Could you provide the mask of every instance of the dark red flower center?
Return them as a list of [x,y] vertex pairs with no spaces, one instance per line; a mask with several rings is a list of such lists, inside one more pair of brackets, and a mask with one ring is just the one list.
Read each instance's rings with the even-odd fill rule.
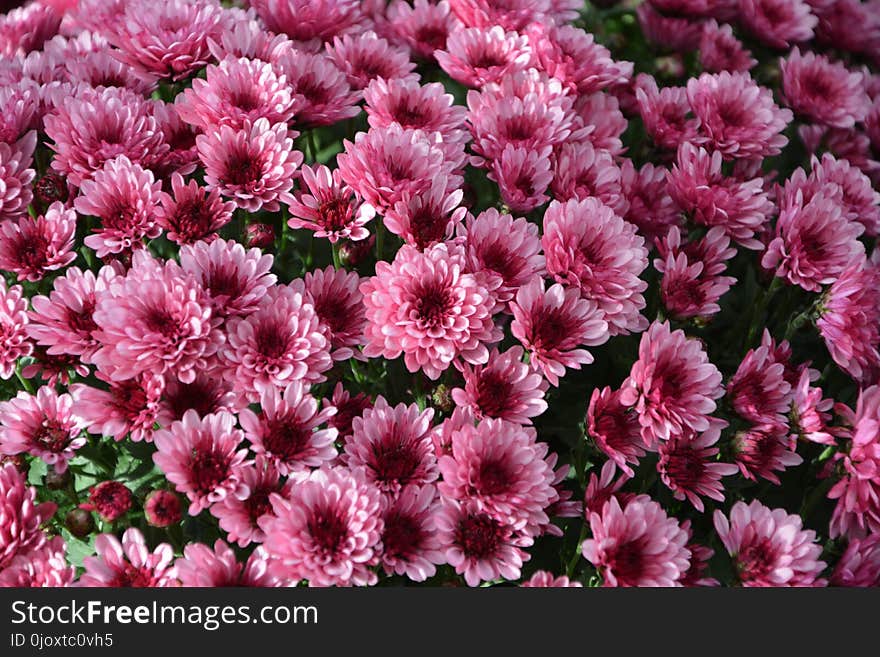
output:
[[315,509],[308,521],[308,529],[318,549],[326,556],[335,556],[340,550],[349,532],[345,519],[332,509]]
[[191,455],[189,466],[191,483],[196,492],[200,494],[207,494],[212,492],[227,479],[230,473],[230,463],[231,459],[229,455],[217,452],[212,449],[208,450],[194,449]]
[[292,461],[304,452],[308,445],[312,431],[304,427],[292,417],[278,417],[266,422],[265,430],[262,440],[263,447],[270,453],[284,461]]
[[503,538],[502,529],[498,521],[486,514],[468,515],[459,521],[457,531],[456,542],[460,545],[467,556],[478,559],[485,559],[494,556],[501,545]]
[[501,417],[512,405],[510,397],[511,386],[508,380],[501,376],[497,372],[484,370],[479,376],[476,383],[476,404],[484,416],[495,418]]
[[385,557],[403,559],[414,556],[419,550],[424,542],[425,534],[420,523],[414,518],[395,510],[387,515],[384,520],[385,526],[382,540]]
[[70,439],[70,431],[66,427],[56,420],[46,419],[37,430],[32,441],[42,449],[50,452],[57,453],[61,452],[68,446]]

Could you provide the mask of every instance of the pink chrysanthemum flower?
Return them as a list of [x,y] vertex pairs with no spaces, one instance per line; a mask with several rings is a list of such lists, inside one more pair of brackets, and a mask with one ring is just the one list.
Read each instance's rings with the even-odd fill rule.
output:
[[[838,0],[834,2],[821,2],[821,0],[809,0],[813,13],[820,19],[815,29],[817,43],[830,48],[842,50],[875,58],[880,41],[880,21],[877,17],[875,2],[862,2],[858,0]],[[859,30],[852,30],[853,25],[862,26]]]
[[140,5],[127,5],[123,16],[114,30],[103,32],[107,39],[120,50],[113,53],[123,62],[146,73],[168,78],[176,81],[186,78],[209,62],[211,57],[208,47],[208,38],[218,39],[227,24],[227,16],[220,5],[208,0],[168,0],[145,12]]
[[760,86],[746,73],[730,73],[725,71],[718,74],[703,73],[699,78],[691,78],[687,85],[687,96],[692,110],[699,122],[697,141],[721,153],[727,159],[765,157],[779,154],[788,141],[782,132],[793,119],[791,111],[777,106],[769,89]]
[[342,175],[339,169],[331,170],[324,165],[302,166],[301,173],[301,190],[288,200],[291,217],[287,222],[290,227],[296,229],[304,228],[314,231],[315,236],[327,238],[333,244],[341,239],[362,240],[368,237],[369,232],[365,225],[375,217],[375,208],[368,204],[361,203],[356,199],[352,188],[342,182]]
[[321,466],[335,457],[337,452],[333,444],[338,432],[335,428],[317,429],[336,413],[333,407],[318,411],[318,403],[301,381],[297,381],[286,386],[283,390],[265,389],[260,396],[261,411],[260,415],[246,407],[239,412],[239,421],[255,454],[262,456],[276,467],[281,475]]
[[157,77],[152,74],[147,74],[124,63],[114,56],[112,47],[94,45],[100,49],[77,54],[64,62],[72,82],[84,82],[94,88],[102,86],[107,87],[123,87],[148,98],[157,86]]
[[664,15],[654,9],[651,2],[642,2],[636,9],[636,15],[640,27],[646,41],[651,44],[661,49],[675,53],[685,53],[696,50],[699,46],[703,22],[691,16],[682,17]]
[[81,435],[85,425],[84,419],[77,414],[74,397],[67,393],[59,395],[50,386],[42,386],[34,396],[22,391],[8,401],[0,402],[0,453],[8,455],[28,454],[42,460],[60,473],[65,472],[76,451],[85,444],[86,438]]
[[625,160],[621,168],[621,189],[629,208],[623,218],[637,227],[639,234],[644,237],[648,247],[666,235],[671,227],[680,225],[682,221],[681,212],[667,191],[666,168],[647,163],[637,170],[630,160]]
[[555,199],[562,202],[574,199],[582,200],[591,197],[595,197],[621,217],[626,216],[628,204],[622,192],[621,181],[622,172],[608,151],[595,149],[589,141],[562,144],[557,150],[553,159],[553,179],[551,189]]
[[119,276],[110,281],[105,292],[97,296],[93,319],[98,328],[91,335],[102,344],[91,360],[115,382],[132,378],[144,372],[174,375],[183,382],[192,382],[198,369],[204,369],[224,340],[224,336],[216,327],[217,320],[212,316],[211,307],[201,286],[190,276],[181,271],[173,260],[162,264],[144,251],[134,253],[133,266],[125,276]]
[[520,287],[532,280],[535,275],[544,273],[545,263],[537,226],[523,218],[516,218],[500,213],[495,208],[490,208],[467,220],[464,243],[468,270],[485,278],[487,287],[491,290],[501,305],[511,301]]
[[460,33],[463,27],[458,19],[452,14],[447,0],[441,0],[435,3],[428,0],[416,0],[411,4],[405,0],[395,0],[388,5],[385,13],[388,29],[395,39],[407,45],[415,58],[433,61],[435,50],[446,50],[448,37],[452,34]]
[[686,141],[679,147],[676,165],[667,173],[668,193],[681,209],[689,214],[695,223],[707,226],[721,226],[732,239],[752,250],[763,249],[764,245],[755,237],[763,232],[769,216],[775,208],[765,193],[763,179],[757,178],[744,181],[722,175],[722,154],[718,151],[711,153]]
[[622,505],[614,496],[606,502],[600,512],[591,512],[588,517],[593,537],[583,542],[582,549],[583,556],[593,564],[602,574],[605,586],[614,587],[643,586],[658,586],[665,587],[680,586],[680,579],[690,566],[691,552],[685,547],[689,537],[674,517],[669,517],[661,506],[645,495],[639,495]]
[[352,435],[345,443],[345,463],[351,469],[361,469],[366,480],[376,485],[383,494],[396,498],[407,485],[424,485],[433,483],[438,477],[437,465],[431,438],[431,422],[434,413],[431,408],[421,412],[416,404],[408,405],[402,404],[392,407],[380,395],[372,408],[364,410],[362,417],[353,418]]
[[701,497],[706,497],[718,501],[724,501],[724,489],[721,479],[739,472],[739,468],[734,464],[717,462],[716,458],[720,450],[717,445],[724,422],[713,422],[711,428],[699,435],[686,433],[661,442],[658,447],[659,457],[657,468],[663,482],[672,492],[676,499],[689,501],[698,511],[704,512],[704,505]]
[[36,501],[37,489],[27,485],[27,478],[13,463],[0,467],[0,572],[1,574],[16,556],[40,548],[48,538],[39,527],[54,514],[57,508],[54,503],[46,502],[38,504]]
[[178,173],[174,173],[171,178],[172,194],[161,192],[157,195],[160,206],[155,208],[155,220],[157,225],[166,231],[167,238],[180,245],[192,244],[201,240],[211,241],[217,237],[217,231],[230,222],[236,206],[234,202],[224,202],[216,189],[209,191],[203,188],[193,179],[185,184],[184,178]]
[[445,561],[454,568],[457,574],[463,575],[468,586],[475,587],[481,583],[497,579],[516,580],[521,576],[522,564],[531,557],[523,548],[532,545],[532,539],[518,531],[510,524],[493,517],[473,504],[467,503],[462,504],[446,498],[441,498],[440,507],[435,513],[434,521],[438,530],[438,539],[445,553]]
[[[24,145],[31,141],[36,145],[35,138],[26,136],[28,132],[37,126],[41,119],[40,110],[40,85],[34,81],[20,81],[14,84],[10,80],[8,84],[0,90],[0,101],[4,108],[4,114],[0,119],[0,142],[10,145],[15,145],[17,141],[19,148],[12,151],[21,150]],[[4,158],[9,156],[8,152]]]
[[846,550],[838,562],[831,577],[831,584],[835,586],[852,587],[875,587],[880,586],[880,534],[873,534],[861,539],[852,539],[848,544]]
[[230,496],[243,497],[249,492],[240,472],[246,464],[247,449],[238,449],[244,438],[243,431],[234,428],[235,416],[225,411],[200,418],[195,411],[191,410],[185,413],[182,421],[174,422],[170,428],[156,431],[153,436],[157,451],[152,458],[178,492],[185,494],[190,501],[189,514],[196,515],[213,504],[221,502]]
[[165,156],[169,148],[149,105],[143,98],[126,89],[102,87],[96,90],[84,87],[74,95],[65,98],[63,103],[45,117],[45,132],[54,143],[50,146],[55,152],[51,165],[53,170],[68,177],[70,183],[77,186],[103,167],[106,161],[124,155],[133,163],[149,167]]
[[734,72],[747,72],[757,64],[750,51],[744,48],[743,44],[734,36],[731,26],[727,24],[719,25],[714,19],[704,23],[699,48],[699,59],[703,70],[710,73],[719,73],[723,71]]
[[158,197],[161,190],[161,181],[155,181],[152,172],[131,161],[123,154],[104,163],[103,168],[95,172],[92,179],[83,181],[80,195],[74,201],[75,209],[81,214],[97,217],[102,224],[83,240],[86,246],[95,250],[98,257],[103,258],[109,255],[128,252],[142,247],[145,240],[160,236],[161,230],[155,220]]
[[31,52],[40,50],[44,44],[58,33],[63,14],[57,11],[43,3],[25,3],[25,7],[16,7],[19,3],[12,3],[4,7],[6,13],[0,17],[0,54],[5,57],[24,56]]
[[331,59],[323,54],[314,54],[288,47],[275,57],[274,66],[283,73],[294,99],[296,112],[293,120],[296,127],[309,128],[329,125],[357,115],[361,111],[357,104],[361,94],[351,89],[344,73],[338,69]]
[[442,84],[436,83],[421,85],[418,81],[409,79],[395,79],[387,80],[380,78],[370,83],[364,91],[365,106],[369,125],[376,129],[385,128],[395,122],[404,128],[422,130],[427,133],[440,133],[443,142],[456,143],[466,141],[468,136],[465,126],[466,109],[454,104],[454,97],[446,92]]
[[76,259],[76,254],[73,250],[73,243],[76,226],[76,214],[73,210],[67,209],[59,202],[54,202],[44,214],[34,218],[23,216],[15,220],[0,222],[0,269],[15,273],[19,281],[40,281],[48,272],[64,268]]
[[803,460],[794,450],[795,443],[788,434],[788,427],[784,424],[761,424],[737,433],[733,440],[733,452],[736,463],[745,478],[755,481],[762,478],[779,486],[780,481],[776,473],[801,464]]
[[192,382],[184,383],[177,380],[169,380],[165,384],[158,407],[156,422],[161,426],[167,426],[176,421],[182,419],[186,411],[192,409],[202,416],[222,411],[237,412],[245,403],[238,398],[229,382],[225,380],[213,369],[200,370]]
[[545,290],[544,281],[536,275],[529,284],[521,286],[510,306],[514,319],[511,325],[511,334],[519,340],[530,355],[530,363],[545,376],[551,385],[558,386],[560,378],[564,376],[566,368],[579,369],[581,365],[593,362],[593,356],[581,346],[599,346],[610,338],[609,327],[595,301],[583,298],[577,288],[564,288],[558,283]]
[[124,381],[109,384],[109,391],[81,384],[75,384],[71,389],[76,398],[74,408],[76,413],[82,417],[88,432],[100,436],[109,436],[120,442],[128,434],[133,442],[150,439],[158,418],[159,404],[164,388],[164,382],[160,376],[148,372]]
[[174,173],[182,175],[187,175],[195,171],[199,162],[196,140],[197,133],[194,127],[184,122],[177,113],[176,107],[172,104],[166,104],[159,101],[153,101],[152,110],[159,129],[168,148],[152,167],[157,178],[166,179]]
[[816,543],[815,531],[803,529],[802,519],[796,515],[790,515],[783,509],[770,509],[754,499],[748,506],[743,502],[738,502],[731,508],[729,520],[721,510],[716,510],[713,517],[715,527],[719,537],[733,559],[737,577],[742,586],[753,587],[781,587],[823,586],[828,582],[818,577],[827,564],[819,560],[823,547]]
[[571,580],[566,576],[555,576],[552,572],[541,570],[535,572],[529,579],[520,584],[520,587],[533,588],[574,588],[583,587],[582,583],[577,581]]
[[117,481],[104,481],[89,489],[89,499],[87,503],[79,505],[79,508],[96,512],[106,521],[113,522],[124,516],[131,509],[133,500],[131,490],[122,483]]
[[477,419],[496,418],[524,425],[532,424],[531,418],[538,416],[548,408],[543,396],[548,386],[542,376],[523,362],[523,349],[519,346],[514,346],[501,354],[496,348],[490,353],[487,365],[471,366],[463,363],[461,369],[465,384],[463,388],[456,388],[451,391],[452,398],[457,406],[469,408]]
[[327,425],[337,430],[339,439],[344,444],[351,436],[353,429],[353,419],[361,416],[365,410],[372,407],[372,402],[368,396],[362,393],[352,394],[344,389],[341,382],[337,382],[330,399],[325,398],[323,403],[326,407],[335,409],[336,413],[329,418]]
[[754,424],[783,424],[791,408],[792,398],[791,386],[785,378],[785,365],[776,361],[772,352],[765,344],[755,349],[749,350],[727,384],[727,396],[731,406],[738,415]]
[[582,200],[572,200],[565,203],[553,202],[544,215],[544,234],[542,238],[548,273],[561,283],[579,287],[584,296],[597,304],[613,335],[642,331],[647,325],[647,321],[639,312],[647,305],[642,294],[647,287],[647,283],[638,277],[648,266],[648,253],[644,245],[644,239],[637,234],[635,226],[623,220],[595,197]]
[[335,36],[353,30],[361,19],[358,0],[253,0],[250,4],[269,30],[276,33],[285,33],[291,38],[306,45],[313,41],[328,42]]
[[48,587],[67,587],[73,584],[76,574],[74,566],[69,565],[66,558],[66,545],[63,538],[56,535],[41,547],[20,553],[16,556],[4,567],[0,571],[0,588],[23,587],[27,588]]
[[293,96],[283,75],[278,74],[272,65],[258,60],[227,57],[218,65],[208,65],[206,79],[194,78],[191,86],[177,97],[175,108],[180,118],[189,124],[205,130],[221,125],[227,125],[235,129],[241,129],[261,118],[265,118],[272,124],[289,122],[296,110]]
[[227,345],[219,354],[227,369],[227,378],[234,383],[238,391],[253,402],[265,387],[283,387],[294,381],[301,380],[310,383],[323,381],[325,372],[332,366],[330,337],[327,329],[321,322],[300,279],[290,285],[270,286],[257,309],[244,317],[230,319],[227,324]]
[[205,182],[208,190],[218,190],[220,194],[232,199],[238,207],[253,212],[263,209],[274,212],[279,209],[279,201],[288,202],[297,169],[303,160],[303,154],[293,149],[293,137],[297,134],[289,130],[286,124],[281,123],[271,126],[266,119],[262,118],[237,130],[225,125],[220,126],[196,138],[199,156],[205,167]]
[[98,296],[106,291],[110,282],[117,274],[113,267],[107,266],[102,268],[97,275],[88,270],[84,272],[77,267],[71,267],[53,281],[53,290],[48,296],[36,295],[31,299],[33,310],[29,314],[30,322],[27,327],[27,333],[37,344],[47,348],[49,355],[67,355],[76,356],[84,363],[90,363],[93,355],[101,345],[92,333],[98,328],[93,318]]
[[436,574],[436,565],[444,563],[444,554],[441,548],[433,518],[436,502],[436,489],[432,486],[406,486],[398,497],[392,500],[386,498],[382,514],[383,522],[381,564],[386,574],[406,575],[409,579],[420,582]]
[[286,498],[274,493],[271,497],[273,512],[260,521],[260,527],[266,532],[265,549],[276,562],[277,571],[292,580],[307,580],[310,586],[358,586],[375,584],[378,576],[368,567],[376,561],[381,550],[382,518],[382,498],[375,486],[366,482],[359,472],[336,468],[320,468],[292,486]]
[[[795,186],[804,193],[804,202],[808,201],[812,194],[819,192],[835,196],[844,214],[849,220],[858,222],[865,226],[865,231],[868,236],[877,236],[880,232],[880,193],[874,189],[870,178],[844,158],[838,159],[829,153],[824,153],[820,160],[814,157],[812,161],[812,172],[807,180]],[[796,171],[791,181],[799,177]]]
[[812,14],[809,3],[804,0],[740,0],[738,19],[746,30],[770,47],[778,49],[784,49],[795,43],[807,41],[812,38],[818,19]]
[[487,177],[498,184],[503,203],[514,212],[527,213],[548,201],[549,197],[545,194],[553,178],[548,148],[537,151],[508,144],[497,158],[492,161]]
[[358,35],[348,35],[334,38],[332,47],[328,44],[326,50],[330,59],[345,76],[352,89],[361,90],[368,86],[373,80],[382,79],[388,81],[397,80],[418,81],[418,74],[414,72],[415,64],[411,62],[407,50],[390,45],[386,39],[378,37],[374,32],[369,31]]
[[159,528],[164,528],[178,524],[181,520],[182,515],[180,498],[171,491],[160,489],[154,491],[148,495],[144,503],[144,510],[146,519],[149,525]]
[[255,549],[244,564],[240,563],[232,549],[222,539],[216,539],[213,549],[201,543],[189,543],[184,548],[182,557],[176,559],[175,564],[178,579],[183,587],[273,587],[282,586],[283,582],[271,572],[268,561],[268,555],[260,548]]
[[835,402],[831,399],[823,399],[823,392],[821,388],[810,386],[810,370],[806,368],[801,373],[798,384],[792,388],[791,426],[795,436],[818,444],[835,445],[836,439],[829,429],[831,418],[831,412]]
[[503,28],[497,25],[490,28],[471,28],[452,31],[442,48],[435,51],[434,56],[441,67],[451,78],[468,87],[479,88],[491,82],[497,82],[506,75],[517,70],[524,70],[531,62],[532,54],[526,38],[514,32],[505,32]]
[[33,163],[33,154],[36,144],[36,132],[29,132],[24,138],[13,144],[0,142],[0,206],[0,222],[21,217],[27,214],[27,210],[33,198],[33,192],[31,185],[36,175],[35,170],[31,167]]
[[358,288],[363,279],[355,272],[350,272],[329,266],[325,269],[307,272],[304,279],[305,288],[310,296],[316,313],[319,319],[328,329],[333,360],[346,360],[360,353],[357,349],[364,341],[363,337],[366,321],[363,297]]
[[476,365],[485,363],[488,358],[487,344],[500,340],[500,331],[491,320],[495,302],[487,289],[471,274],[464,273],[461,258],[450,252],[445,244],[438,244],[422,252],[406,244],[400,248],[393,263],[379,261],[375,276],[361,283],[360,290],[364,297],[367,319],[365,356],[394,359],[403,354],[407,368],[411,372],[422,370],[430,379],[436,379],[457,357]]
[[668,87],[658,88],[656,81],[650,75],[640,74],[636,79],[635,93],[640,114],[646,131],[656,146],[668,150],[675,150],[681,143],[695,139],[698,122],[690,114],[690,107],[685,89],[681,87]]
[[278,468],[269,460],[258,457],[253,465],[249,465],[241,469],[240,474],[243,482],[248,489],[248,495],[243,498],[231,496],[210,507],[210,514],[217,518],[221,529],[227,533],[227,541],[236,543],[243,548],[253,543],[263,543],[265,534],[258,524],[260,518],[270,513],[272,508],[269,500],[271,493],[281,493],[282,485]]
[[337,159],[341,178],[368,203],[378,210],[383,212],[402,199],[406,193],[414,195],[427,191],[435,177],[446,177],[449,191],[457,189],[462,181],[461,177],[453,174],[459,163],[448,160],[442,144],[422,131],[401,128],[399,124],[393,123],[385,128],[358,133],[353,143],[345,139],[345,152],[339,154]]
[[466,427],[452,435],[451,454],[440,457],[438,464],[442,479],[438,486],[441,495],[486,512],[498,520],[534,535],[539,527],[549,521],[545,509],[559,498],[553,485],[554,473],[546,459],[547,444],[536,442],[536,430],[499,419],[487,418],[474,427]]
[[632,478],[623,471],[615,481],[614,477],[617,472],[617,467],[614,461],[609,460],[604,463],[598,476],[595,472],[591,472],[584,496],[583,507],[587,520],[589,520],[589,513],[594,512],[601,513],[606,502],[612,498],[616,498],[620,503],[624,504],[634,496],[629,493],[623,493],[619,490]]
[[389,231],[401,237],[405,242],[422,250],[437,242],[449,240],[466,215],[467,209],[460,206],[463,196],[462,189],[450,190],[445,177],[437,177],[432,181],[429,190],[416,194],[405,193],[401,199],[384,212],[383,223]]
[[0,276],[0,379],[10,379],[15,371],[18,359],[31,354],[33,350],[33,345],[28,339],[28,327],[27,298],[23,296],[22,286],[16,285],[7,288],[5,281]]
[[576,99],[573,108],[573,117],[571,142],[589,141],[595,149],[607,151],[615,156],[621,156],[625,151],[621,138],[627,127],[628,123],[621,110],[621,105],[617,98],[609,93],[597,92],[586,96],[581,96]]
[[641,429],[637,413],[621,403],[621,390],[612,391],[609,386],[602,389],[593,389],[587,412],[587,435],[606,456],[629,477],[635,475],[630,465],[637,466],[645,453],[645,444],[641,437]]
[[78,585],[82,587],[160,587],[179,586],[176,570],[173,564],[174,556],[173,548],[167,543],[160,544],[151,553],[141,532],[135,528],[129,528],[124,532],[121,543],[113,534],[101,534],[95,540],[95,556],[87,556],[83,559],[84,573],[78,580]]
[[761,262],[763,267],[775,270],[776,275],[809,291],[818,292],[823,286],[835,282],[843,271],[865,251],[858,238],[864,231],[864,225],[848,220],[842,213],[840,205],[835,198],[819,193],[806,204],[797,203],[782,209],[776,224],[776,237],[771,241]]
[[639,358],[633,365],[629,377],[623,384],[621,402],[628,406],[635,406],[642,429],[642,435],[646,445],[656,445],[657,440],[667,440],[688,430],[703,432],[710,428],[709,416],[716,410],[715,400],[724,395],[720,371],[710,362],[701,341],[686,336],[682,330],[671,330],[668,322],[654,321],[640,339]]
[[507,30],[520,30],[534,22],[539,22],[545,18],[546,13],[550,8],[550,0],[449,0],[449,5],[456,16],[468,27],[475,27],[488,28],[498,24]]
[[783,94],[786,104],[797,114],[810,122],[842,128],[852,128],[856,122],[863,121],[871,105],[870,99],[865,91],[863,73],[849,71],[844,65],[830,60],[824,56],[809,52],[801,55],[799,48],[794,48],[787,58],[780,61]]

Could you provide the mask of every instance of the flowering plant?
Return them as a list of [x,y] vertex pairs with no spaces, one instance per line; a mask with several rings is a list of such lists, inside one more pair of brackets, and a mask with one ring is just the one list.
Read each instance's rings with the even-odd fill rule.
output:
[[0,586],[335,586],[391,584],[565,586],[867,586],[880,584],[880,126],[880,2],[852,0],[413,0],[31,0],[0,19]]

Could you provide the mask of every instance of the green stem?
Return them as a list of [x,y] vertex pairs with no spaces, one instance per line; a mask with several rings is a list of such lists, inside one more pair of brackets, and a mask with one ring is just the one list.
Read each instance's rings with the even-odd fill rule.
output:
[[784,336],[785,340],[790,341],[794,334],[805,324],[811,319],[812,313],[812,308],[810,308],[791,318],[787,324]]
[[750,326],[747,335],[745,347],[747,350],[752,346],[759,331],[764,325],[763,317],[770,302],[782,285],[782,280],[778,277],[774,277],[769,287],[761,297],[759,301],[755,304]]
[[384,225],[381,220],[377,220],[376,227],[376,248],[377,262],[382,260],[384,241]]
[[318,147],[317,140],[315,134],[317,130],[313,129],[308,132],[307,137],[307,145],[309,153],[308,153],[311,163],[317,163]]
[[339,246],[338,242],[331,243],[331,251],[333,264],[334,268],[338,270],[342,268],[342,266],[339,251]]
[[33,394],[34,390],[32,385],[29,380],[24,378],[21,372],[21,368],[20,364],[16,367],[15,372],[16,376],[22,385],[28,393]]
[[581,557],[581,546],[587,535],[588,524],[584,518],[574,552],[566,567],[566,574],[570,579],[573,575],[576,567]]

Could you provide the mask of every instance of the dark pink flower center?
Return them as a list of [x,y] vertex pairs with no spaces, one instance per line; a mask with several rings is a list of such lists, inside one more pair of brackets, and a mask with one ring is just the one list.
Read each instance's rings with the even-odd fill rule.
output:
[[71,437],[69,429],[57,420],[45,419],[36,432],[33,438],[33,443],[45,451],[56,453],[62,452],[68,445]]
[[734,559],[737,572],[741,581],[753,581],[763,579],[773,571],[776,558],[775,551],[772,544],[767,538],[757,539],[752,543],[741,548]]
[[150,587],[155,585],[155,578],[153,573],[147,568],[138,568],[125,561],[124,570],[116,571],[115,576],[110,583],[110,587],[121,587],[144,588]]
[[474,487],[479,494],[487,496],[499,495],[509,490],[511,482],[511,476],[506,465],[500,461],[496,460],[488,460],[480,464],[479,470],[474,482]]
[[478,559],[485,559],[494,556],[501,544],[503,539],[502,529],[498,521],[486,514],[468,516],[460,520],[457,529],[456,542],[460,545],[467,556]]
[[332,509],[315,509],[308,521],[308,529],[318,549],[325,556],[333,557],[342,549],[344,540],[348,537],[349,530],[344,518]]
[[644,575],[645,565],[643,540],[637,539],[619,544],[608,559],[608,568],[620,583],[631,585],[637,584]]
[[398,438],[395,434],[398,429],[392,428],[390,434],[372,446],[372,467],[378,482],[391,487],[404,486],[414,480],[421,469],[422,460],[416,444],[409,440]]
[[476,404],[484,416],[496,418],[502,416],[512,406],[510,395],[512,391],[509,381],[496,372],[483,370],[476,381]]
[[333,197],[321,203],[318,209],[323,229],[328,232],[340,231],[348,227],[352,220],[352,209],[350,199],[341,197]]
[[309,444],[312,431],[303,426],[292,417],[278,417],[266,422],[262,443],[265,450],[283,461],[292,461],[304,452]]
[[384,555],[391,558],[406,559],[416,555],[424,542],[425,534],[420,523],[413,517],[394,511],[384,518],[385,526],[382,542]]
[[451,295],[448,289],[434,286],[427,289],[423,290],[416,300],[415,305],[420,325],[426,328],[434,327],[442,323],[448,314],[452,305],[452,300]]
[[197,378],[191,383],[177,383],[174,388],[166,397],[166,403],[170,408],[173,418],[178,420],[182,418],[186,411],[191,409],[196,411],[201,418],[221,409],[222,389],[209,380]]
[[230,456],[213,450],[205,451],[195,448],[192,453],[189,465],[190,477],[193,487],[198,494],[207,494],[212,492],[227,479],[230,473]]

